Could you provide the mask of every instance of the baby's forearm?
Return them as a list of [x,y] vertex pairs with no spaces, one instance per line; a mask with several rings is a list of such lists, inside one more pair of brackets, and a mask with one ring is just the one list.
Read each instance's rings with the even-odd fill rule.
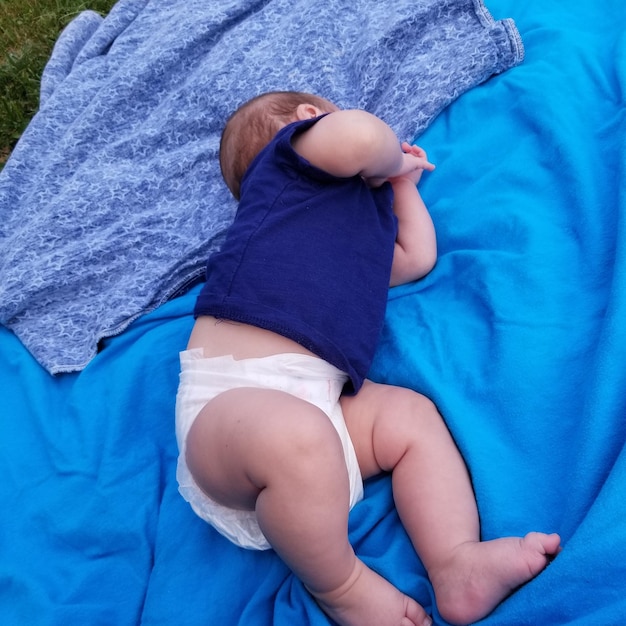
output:
[[398,231],[395,248],[391,279],[391,285],[397,285],[419,279],[428,273],[435,265],[437,254],[436,234],[432,219],[415,185],[410,179],[405,178],[393,179],[394,197],[394,211],[398,220]]
[[314,165],[336,176],[345,177],[359,175],[367,181],[370,186],[378,186],[391,177],[402,173],[406,157],[394,132],[387,124],[372,114],[359,110],[345,110],[332,113],[323,118],[311,128],[294,139],[293,146],[296,151]]
[[359,175],[372,187],[378,186],[389,179],[422,169],[430,168],[427,160],[403,148],[393,130],[384,122],[376,116],[361,110],[344,110],[332,113],[324,117],[308,130],[295,137],[292,144],[297,153],[319,168],[335,176],[348,177]]

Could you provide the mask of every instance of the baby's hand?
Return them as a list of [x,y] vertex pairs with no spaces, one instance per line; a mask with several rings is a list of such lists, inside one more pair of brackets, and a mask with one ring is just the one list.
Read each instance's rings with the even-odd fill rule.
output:
[[430,171],[434,170],[435,166],[431,163],[428,162],[427,157],[426,151],[422,148],[416,145],[412,145],[407,142],[403,142],[401,146],[404,153],[407,154],[411,154],[423,160],[426,165],[421,169],[426,169]]
[[403,142],[401,147],[404,153],[404,160],[401,172],[390,178],[390,182],[402,178],[410,180],[413,184],[417,184],[421,178],[422,174],[424,170],[431,171],[435,170],[435,165],[429,162],[425,151],[419,146],[409,144],[408,142]]

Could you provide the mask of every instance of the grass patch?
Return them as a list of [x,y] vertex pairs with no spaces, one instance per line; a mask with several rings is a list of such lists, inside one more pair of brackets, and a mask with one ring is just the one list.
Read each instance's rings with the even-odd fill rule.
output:
[[111,9],[116,0],[0,0],[0,169],[2,168],[12,149],[39,106],[39,91],[41,74],[62,29],[80,12],[87,9],[95,10],[104,15]]

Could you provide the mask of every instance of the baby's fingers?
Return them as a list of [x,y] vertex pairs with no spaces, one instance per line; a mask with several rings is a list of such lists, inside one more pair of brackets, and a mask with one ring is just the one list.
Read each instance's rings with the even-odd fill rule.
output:
[[426,151],[420,147],[416,145],[412,145],[407,142],[402,142],[402,148],[405,153],[410,154],[416,157],[420,160],[419,167],[426,170],[431,171],[435,169],[434,165],[428,161]]
[[420,157],[425,157],[426,155],[425,151],[417,145],[412,145],[405,141],[402,144],[402,149],[405,153]]

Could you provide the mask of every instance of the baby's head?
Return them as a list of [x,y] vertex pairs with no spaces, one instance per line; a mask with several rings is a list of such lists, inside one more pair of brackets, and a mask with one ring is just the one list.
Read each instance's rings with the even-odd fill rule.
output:
[[286,91],[284,92],[269,92],[251,99],[235,111],[228,120],[222,135],[220,147],[220,166],[224,180],[236,199],[239,199],[241,181],[250,164],[256,156],[274,137],[279,130],[290,123],[313,116],[314,109],[318,114],[329,113],[339,109],[327,99],[307,93]]

